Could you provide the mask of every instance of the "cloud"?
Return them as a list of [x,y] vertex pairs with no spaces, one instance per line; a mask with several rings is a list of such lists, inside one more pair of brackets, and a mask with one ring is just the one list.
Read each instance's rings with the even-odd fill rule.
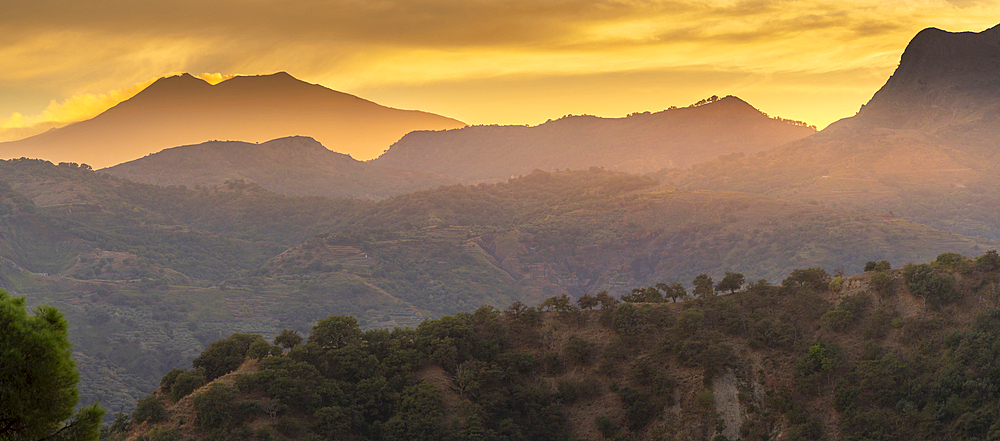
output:
[[[91,93],[142,83],[170,72],[241,72],[252,74],[286,71],[299,78],[349,92],[391,90],[455,83],[480,85],[467,93],[487,96],[492,81],[502,78],[559,78],[580,73],[598,73],[594,81],[613,81],[615,72],[686,70],[695,66],[709,66],[715,71],[752,74],[764,81],[775,73],[799,72],[807,75],[867,70],[875,77],[888,77],[909,39],[922,28],[932,26],[955,31],[986,29],[1000,21],[1000,3],[983,1],[945,0],[898,1],[872,0],[290,0],[279,2],[264,0],[177,0],[168,2],[39,0],[4,4],[0,18],[0,91],[18,87],[69,98],[53,107],[46,98],[31,109],[0,101],[0,115],[20,112],[35,125],[103,106],[112,101]],[[600,84],[595,90],[614,88],[614,84]],[[643,98],[622,96],[624,102]]]

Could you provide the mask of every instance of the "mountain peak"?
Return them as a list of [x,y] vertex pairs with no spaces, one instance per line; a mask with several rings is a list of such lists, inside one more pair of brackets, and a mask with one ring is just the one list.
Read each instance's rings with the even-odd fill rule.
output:
[[162,92],[173,93],[181,91],[199,90],[207,86],[212,87],[209,83],[199,78],[193,76],[188,73],[180,73],[182,74],[159,78],[139,93],[151,93]]
[[848,124],[899,129],[913,129],[934,133],[956,121],[982,121],[981,110],[1000,105],[1000,25],[980,32],[950,32],[935,28],[927,28],[917,33],[907,46],[894,73],[884,85]]

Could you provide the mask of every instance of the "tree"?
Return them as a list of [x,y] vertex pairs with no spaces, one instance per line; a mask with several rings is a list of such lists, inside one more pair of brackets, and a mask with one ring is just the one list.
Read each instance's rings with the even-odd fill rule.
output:
[[302,343],[302,338],[296,331],[288,329],[284,329],[274,340],[275,344],[280,346],[286,349],[291,349],[298,345]]
[[865,266],[864,269],[865,272],[874,271],[886,271],[891,269],[891,263],[886,260],[882,260],[877,262],[875,261],[868,261]]
[[955,288],[955,280],[953,276],[938,272],[931,264],[907,264],[904,268],[903,275],[908,287],[912,294],[925,298],[933,309],[937,309],[955,299],[958,295]]
[[716,287],[716,291],[720,292],[729,291],[730,293],[734,293],[741,288],[745,281],[744,275],[740,273],[735,273],[726,271],[723,279],[718,284]]
[[580,308],[588,310],[598,306],[599,302],[596,297],[585,293],[578,298],[577,303]]
[[883,296],[886,296],[892,293],[893,283],[893,277],[882,271],[879,271],[872,275],[870,282],[870,286],[878,293]]
[[692,293],[696,297],[708,297],[714,295],[714,284],[711,277],[703,273],[697,276],[693,281],[694,289]]
[[688,295],[686,290],[683,284],[679,282],[675,282],[671,284],[659,283],[656,286],[659,290],[663,292],[663,296],[670,299],[673,303],[679,300],[677,299],[683,300],[687,299]]
[[602,291],[594,296],[596,300],[600,303],[602,310],[606,309],[613,308],[620,302],[612,296],[606,291]]
[[194,397],[192,402],[193,408],[198,412],[197,421],[204,429],[228,427],[236,422],[239,417],[238,409],[235,403],[237,396],[236,392],[228,386],[222,383],[213,383],[206,391]]
[[32,440],[49,439],[98,440],[100,433],[100,425],[104,410],[97,405],[83,407],[72,421],[66,422],[78,401],[76,385],[79,377],[72,359],[71,345],[68,339],[68,323],[57,309],[47,306],[39,306],[32,317],[25,311],[25,297],[13,298],[0,289],[0,383],[0,440]]
[[801,269],[794,269],[787,278],[782,281],[782,285],[788,287],[800,287],[816,291],[823,291],[829,289],[829,285],[831,281],[830,275],[821,267]]
[[355,317],[339,315],[337,316],[330,316],[319,321],[313,328],[307,342],[328,349],[336,349],[344,347],[352,343],[360,341],[362,334]]
[[191,364],[196,368],[204,368],[205,380],[209,382],[238,368],[244,360],[251,345],[256,341],[264,341],[260,335],[246,333],[236,333],[229,337],[212,343]]

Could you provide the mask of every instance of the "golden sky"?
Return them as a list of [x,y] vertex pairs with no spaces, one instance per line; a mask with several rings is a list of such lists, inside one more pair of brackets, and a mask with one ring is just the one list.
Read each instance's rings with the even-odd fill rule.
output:
[[591,114],[613,117],[686,105],[711,95],[737,95],[767,113],[823,126],[855,113],[891,75],[908,40],[920,30],[931,26],[950,31],[980,31],[1000,23],[1000,2],[992,0],[801,0],[780,1],[674,0],[280,0],[41,0],[0,2],[0,142],[92,116],[139,91],[157,77],[187,71],[215,82],[230,74],[267,74],[283,70],[302,80],[360,96],[388,106],[429,111],[474,124],[536,124],[568,114]]

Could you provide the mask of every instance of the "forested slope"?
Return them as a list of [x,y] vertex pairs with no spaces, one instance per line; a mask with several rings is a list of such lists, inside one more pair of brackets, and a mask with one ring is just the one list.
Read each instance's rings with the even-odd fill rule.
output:
[[[502,311],[489,307],[425,322],[413,330],[361,330],[352,317],[334,316],[320,321],[306,338],[285,330],[273,344],[255,335],[238,334],[212,344],[189,369],[172,371],[130,417],[122,413],[107,435],[111,439],[327,439],[360,437],[368,439],[724,439],[836,440],[985,439],[1000,431],[1000,398],[995,393],[1000,331],[1000,258],[992,251],[975,260],[947,252],[931,262],[892,270],[887,262],[868,262],[867,272],[846,278],[832,277],[820,268],[797,269],[778,286],[760,282],[711,285],[702,297],[674,303],[662,296],[673,292],[669,284],[636,289],[620,303],[603,293],[573,301],[565,295],[548,299],[535,308],[516,303]],[[741,283],[739,273],[726,277]]]

